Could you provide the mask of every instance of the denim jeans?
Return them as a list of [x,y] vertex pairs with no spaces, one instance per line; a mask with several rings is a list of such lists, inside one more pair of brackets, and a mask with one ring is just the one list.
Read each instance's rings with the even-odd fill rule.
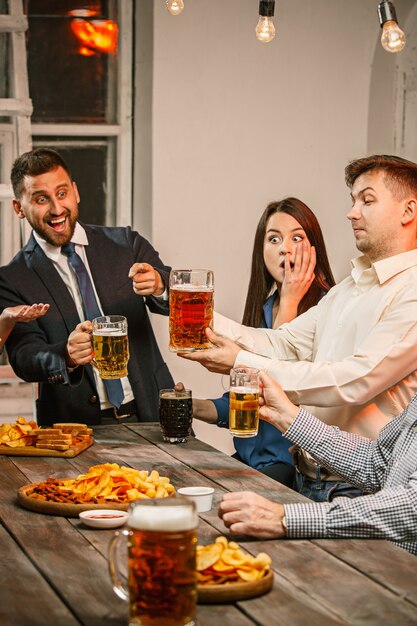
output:
[[[272,464],[265,466],[258,470],[258,471],[291,488],[293,487],[294,480],[295,470],[294,466],[288,463],[284,462],[277,462]],[[231,457],[238,460],[246,465],[248,465],[240,456],[238,452],[235,452]]]
[[294,484],[293,488],[301,494],[317,502],[331,502],[336,498],[342,496],[352,498],[364,495],[362,491],[349,483],[334,481],[325,481],[320,478],[320,468],[318,468],[318,478],[312,479],[296,471],[295,476]]

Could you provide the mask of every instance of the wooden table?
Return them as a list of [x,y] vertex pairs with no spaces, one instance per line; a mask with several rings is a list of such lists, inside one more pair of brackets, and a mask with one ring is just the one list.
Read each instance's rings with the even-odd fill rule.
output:
[[[84,472],[93,464],[113,462],[147,470],[155,469],[168,476],[176,487],[191,485],[207,485],[215,487],[214,507],[209,513],[200,515],[199,536],[200,543],[210,543],[217,534],[226,532],[217,514],[217,505],[224,491],[252,489],[263,495],[287,503],[306,499],[198,440],[179,445],[163,443],[158,424],[130,424],[94,428],[95,445],[73,459],[0,456],[0,623],[4,626],[44,626],[48,624],[59,626],[126,626],[128,605],[113,594],[107,567],[107,547],[113,531],[88,529],[77,519],[40,514],[21,508],[15,498],[20,486],[50,477],[74,477]],[[417,624],[417,558],[385,541],[321,540],[248,541],[243,538],[239,542],[252,554],[263,551],[271,555],[276,578],[273,590],[267,596],[227,605],[198,605],[198,626],[249,626],[253,624],[269,626],[383,625],[396,626]]]

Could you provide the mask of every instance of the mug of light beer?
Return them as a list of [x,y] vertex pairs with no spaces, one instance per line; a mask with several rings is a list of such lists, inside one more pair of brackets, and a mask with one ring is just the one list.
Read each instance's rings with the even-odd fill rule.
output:
[[117,315],[108,315],[95,318],[92,321],[92,339],[94,358],[92,364],[98,371],[100,378],[105,379],[119,379],[128,375],[127,366],[129,358],[129,351],[127,331],[127,321],[126,317]]
[[[129,626],[193,626],[196,622],[196,554],[198,517],[194,502],[181,497],[134,501],[130,505],[126,530],[117,531],[109,545],[109,569],[115,593],[124,600],[129,601]],[[123,573],[126,569],[120,562],[122,544],[127,543],[127,589],[125,585],[126,578]]]
[[259,416],[259,370],[248,367],[236,367],[231,369],[230,374],[229,418],[229,431],[236,437],[251,437],[256,436],[258,432]]
[[170,315],[169,320],[170,342],[169,349],[174,352],[203,350],[212,347],[206,336],[205,329],[213,326],[214,288],[214,273],[209,270],[172,270],[170,274]]

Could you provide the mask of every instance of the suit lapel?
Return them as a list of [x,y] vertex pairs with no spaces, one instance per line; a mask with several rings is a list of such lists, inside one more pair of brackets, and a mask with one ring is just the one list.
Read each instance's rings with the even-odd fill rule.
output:
[[32,234],[30,240],[24,249],[27,256],[27,266],[34,271],[43,283],[51,298],[63,317],[68,333],[74,331],[74,321],[80,322],[74,302],[65,284],[51,261],[37,244]]
[[[67,287],[51,261],[44,253],[32,235],[24,249],[27,259],[27,265],[31,269],[39,276],[50,296],[63,318],[68,334],[68,335],[74,330],[76,325],[81,322],[74,301]],[[88,365],[83,368],[85,373],[90,379],[94,386],[95,384],[94,375],[92,370],[92,366]]]

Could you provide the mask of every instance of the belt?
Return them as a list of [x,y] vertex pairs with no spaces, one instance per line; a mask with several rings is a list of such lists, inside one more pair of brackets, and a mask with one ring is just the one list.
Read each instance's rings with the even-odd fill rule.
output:
[[296,445],[292,445],[289,450],[292,456],[295,467],[298,472],[309,478],[314,480],[317,479],[319,470],[320,479],[325,482],[330,481],[339,481],[340,483],[341,478],[335,474],[331,473],[328,469],[320,465],[307,453]]
[[111,407],[100,411],[100,417],[111,417],[117,420],[124,418],[137,413],[137,409],[136,404],[134,400],[133,400],[125,404],[122,404],[119,408]]

